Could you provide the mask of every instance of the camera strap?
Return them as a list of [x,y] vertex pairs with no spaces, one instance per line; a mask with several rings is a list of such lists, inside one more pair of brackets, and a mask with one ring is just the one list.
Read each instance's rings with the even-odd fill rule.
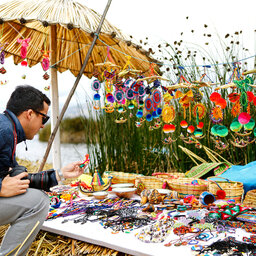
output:
[[12,152],[12,162],[14,159],[15,152],[16,150],[17,140],[17,136],[16,127],[14,122],[11,117],[7,111],[4,111],[4,112],[6,116],[10,121],[12,123],[13,131],[14,140],[14,144]]

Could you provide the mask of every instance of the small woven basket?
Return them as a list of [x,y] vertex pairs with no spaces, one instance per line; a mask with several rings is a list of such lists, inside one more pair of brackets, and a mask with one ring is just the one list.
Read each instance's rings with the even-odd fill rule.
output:
[[152,173],[152,176],[159,178],[168,179],[176,179],[185,177],[185,174],[183,173],[177,172],[165,173],[161,173],[157,172],[159,173]]
[[113,177],[112,182],[112,184],[123,183],[131,183],[135,184],[135,180],[137,176],[141,176],[140,175],[132,173],[118,172],[110,172],[106,171],[105,173],[104,171],[104,178],[109,178],[107,177],[111,176]]
[[[181,178],[177,179],[168,179],[167,181],[169,188],[178,192],[180,198],[183,198],[188,195],[193,195],[197,197],[199,197],[202,192],[207,191],[207,181],[201,179],[187,178]],[[192,184],[192,181],[196,181],[197,184]]]
[[251,190],[247,192],[245,198],[243,202],[243,205],[251,207],[256,207],[256,189],[252,190]]
[[[240,182],[231,181],[228,179],[221,177],[217,176],[219,177],[209,177],[207,178],[208,182],[208,191],[214,195],[217,199],[217,191],[220,190],[224,190],[226,194],[225,199],[225,200],[229,200],[231,199],[235,200],[236,203],[241,203],[242,198],[244,193],[243,184],[244,183]],[[212,180],[212,178],[222,179],[224,179],[220,181],[218,180]]]
[[145,187],[145,189],[162,189],[164,181],[162,179],[151,176],[137,176],[135,180],[135,187],[137,187],[137,186],[141,181]]

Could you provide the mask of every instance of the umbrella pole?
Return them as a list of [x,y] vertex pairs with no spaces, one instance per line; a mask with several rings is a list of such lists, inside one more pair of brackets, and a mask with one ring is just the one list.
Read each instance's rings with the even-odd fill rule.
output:
[[[51,100],[52,98],[51,107],[51,131],[52,133],[59,117],[59,101],[58,86],[57,71],[57,67],[53,66],[51,68]],[[60,131],[58,128],[58,130],[53,141],[52,148],[53,169],[57,169],[61,168],[61,160],[60,139]],[[54,65],[56,63],[57,41],[56,39],[57,35],[57,31],[56,25],[52,25],[51,27],[50,25],[50,43],[51,55],[50,57],[51,65]]]
[[54,128],[48,141],[47,149],[46,150],[42,161],[39,168],[39,172],[43,170],[44,166],[49,154],[53,141],[58,130],[60,124],[67,108],[75,91],[82,76],[91,54],[101,30],[104,21],[112,0],[108,0],[108,1],[98,27],[95,34],[91,45],[88,51],[86,56],[82,67],[71,90],[68,96],[64,105]]

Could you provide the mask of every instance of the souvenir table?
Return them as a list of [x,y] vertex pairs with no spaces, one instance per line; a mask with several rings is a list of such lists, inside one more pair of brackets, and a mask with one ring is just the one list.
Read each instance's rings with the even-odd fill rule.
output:
[[[139,256],[144,255],[169,255],[170,253],[176,255],[196,255],[191,249],[193,244],[182,246],[176,246],[173,244],[169,247],[164,245],[173,240],[177,240],[178,237],[171,232],[162,243],[148,243],[141,241],[134,235],[143,228],[127,231],[114,232],[111,228],[104,228],[99,221],[92,222],[88,221],[84,224],[78,223],[74,223],[75,216],[60,217],[55,219],[51,219],[44,222],[42,229],[51,232],[69,237],[75,239],[113,249],[121,252]],[[216,241],[224,239],[228,237],[232,237],[241,242],[246,233],[242,228],[238,228],[234,229],[232,233],[224,232],[220,232],[217,237],[215,232],[211,233],[215,235],[208,241],[199,241],[199,245],[209,245]],[[138,195],[134,195],[131,199],[138,199]],[[63,220],[69,220],[67,221],[63,223]],[[249,237],[248,232],[246,237]],[[113,197],[111,194],[109,197]]]

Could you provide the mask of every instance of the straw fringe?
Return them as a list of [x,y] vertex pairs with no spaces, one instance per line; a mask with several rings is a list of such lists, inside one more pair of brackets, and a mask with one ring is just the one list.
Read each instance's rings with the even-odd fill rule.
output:
[[[76,256],[80,255],[109,256],[118,256],[116,255],[132,256],[128,254],[121,253],[112,249],[91,244],[81,241],[54,234],[49,232],[40,231],[37,236],[35,240],[32,244],[30,249],[27,255],[30,256],[40,255],[41,256],[56,256],[69,255]],[[9,226],[8,224],[4,226],[0,226],[0,243],[4,235]]]
[[[4,28],[1,40],[1,44],[8,43],[5,48],[6,57],[14,56],[14,63],[17,64],[23,60],[20,55],[21,44],[17,43],[17,38],[31,38],[27,52],[27,59],[29,67],[31,67],[42,61],[43,57],[41,50],[50,50],[49,29],[51,25],[56,25],[57,37],[57,55],[56,63],[52,63],[57,69],[61,73],[69,69],[73,75],[77,76],[93,39],[92,35],[97,29],[101,16],[94,11],[72,0],[15,0],[10,2],[0,5],[0,18],[4,20],[3,25],[0,25],[0,29]],[[150,75],[150,63],[157,61],[150,57],[148,52],[137,45],[130,42],[130,38],[106,20],[105,20],[98,40],[92,52],[91,58],[84,71],[85,76],[92,77],[97,63],[103,63],[108,55],[107,45],[109,46],[111,58],[114,63],[122,67],[128,62],[126,56],[132,56],[130,63],[134,68],[142,71],[145,76]],[[21,17],[27,21],[25,25],[20,23]],[[44,27],[41,22],[47,22],[49,26]],[[74,29],[68,29],[71,23]],[[100,72],[105,70],[97,66]],[[159,67],[155,66],[156,71],[159,72]]]

